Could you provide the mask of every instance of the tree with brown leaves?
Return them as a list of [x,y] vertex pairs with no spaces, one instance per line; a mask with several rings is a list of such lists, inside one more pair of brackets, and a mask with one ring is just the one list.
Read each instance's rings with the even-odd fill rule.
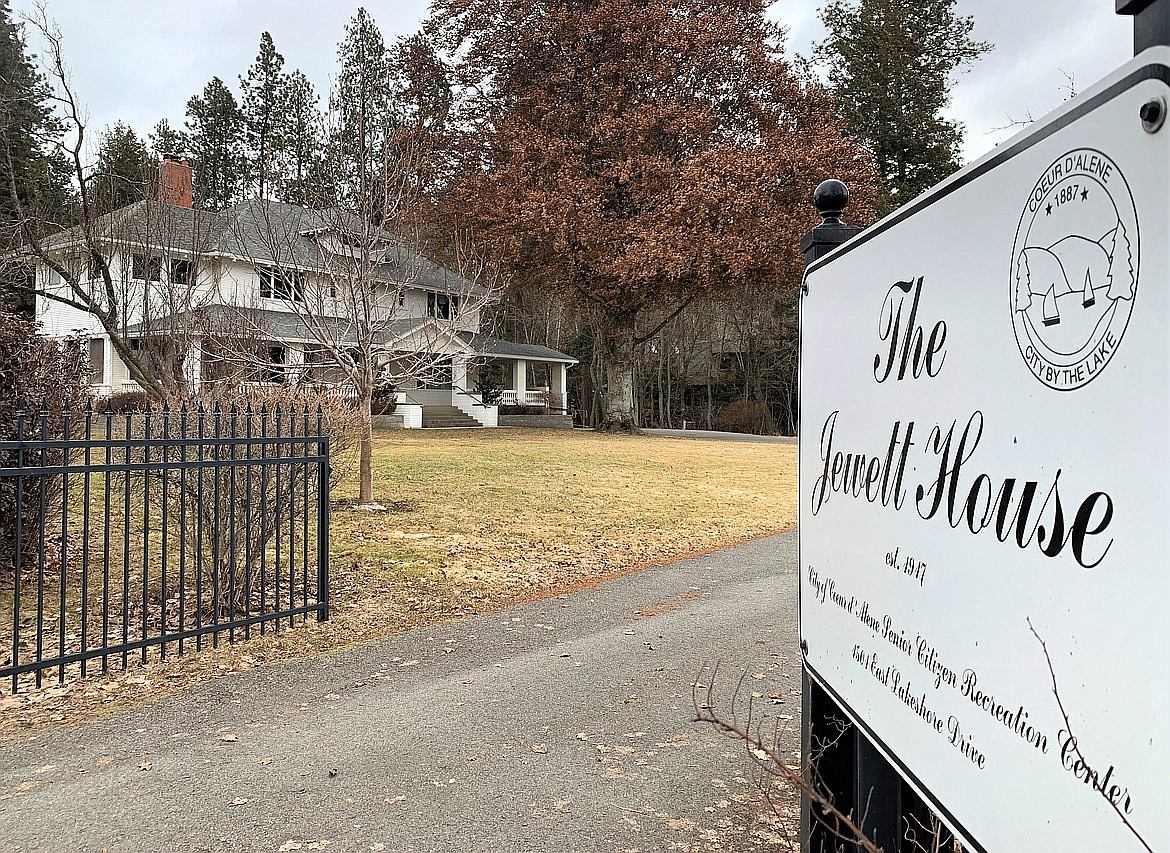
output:
[[455,158],[442,206],[445,220],[469,225],[516,277],[539,280],[586,310],[596,325],[605,368],[606,394],[601,429],[636,431],[633,364],[638,346],[658,332],[653,327],[699,299],[761,281],[776,289],[795,288],[801,276],[798,237],[816,222],[808,194],[821,179],[832,176],[847,180],[865,207],[872,175],[869,158],[842,135],[826,93],[796,76],[782,58],[782,28],[765,20],[763,0],[570,0],[554,4],[501,0],[436,0],[426,32],[449,58],[456,99],[448,124]]

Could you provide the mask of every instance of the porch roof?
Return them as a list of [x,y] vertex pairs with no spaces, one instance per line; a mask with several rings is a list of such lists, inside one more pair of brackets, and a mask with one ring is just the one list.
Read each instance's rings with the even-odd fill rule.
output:
[[[320,340],[314,330],[310,330],[305,318],[298,313],[258,308],[247,308],[218,304],[212,304],[144,324],[133,324],[126,329],[128,335],[142,334],[145,326],[154,334],[175,330],[190,331],[208,335],[245,336],[253,335],[271,341],[313,343]],[[323,316],[316,320],[334,343],[357,345],[357,336],[352,323],[348,318],[336,316]],[[423,318],[402,318],[380,325],[377,336],[381,339],[391,339],[399,336],[423,322]]]
[[484,334],[462,331],[457,333],[459,338],[469,345],[478,354],[487,356],[564,363],[571,365],[579,363],[576,358],[545,346],[507,341]]
[[[253,336],[272,341],[310,343],[318,342],[317,330],[326,330],[335,344],[357,345],[357,337],[352,323],[348,318],[337,316],[324,316],[313,322],[317,329],[310,329],[305,317],[295,312],[212,304],[144,324],[133,324],[125,331],[129,335],[139,335],[148,329],[151,334],[194,330],[197,334],[237,336]],[[508,341],[485,334],[459,330],[451,336],[476,354],[489,357],[519,359],[575,365],[579,361],[569,355],[545,346]],[[429,317],[405,317],[384,323],[377,331],[378,343],[383,345],[405,338],[428,323]]]

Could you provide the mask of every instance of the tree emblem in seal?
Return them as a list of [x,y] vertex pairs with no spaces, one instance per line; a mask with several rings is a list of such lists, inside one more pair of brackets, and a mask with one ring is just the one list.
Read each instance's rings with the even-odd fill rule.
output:
[[1137,288],[1139,264],[1139,229],[1133,197],[1123,173],[1105,153],[1083,147],[1060,156],[1047,167],[1032,189],[1015,234],[1010,281],[1011,312],[1015,336],[1025,362],[1037,380],[1058,391],[1078,389],[1096,378],[1114,357],[1132,314]]

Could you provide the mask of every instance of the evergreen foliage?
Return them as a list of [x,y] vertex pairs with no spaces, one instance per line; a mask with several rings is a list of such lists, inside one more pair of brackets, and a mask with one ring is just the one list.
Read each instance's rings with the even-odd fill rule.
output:
[[242,143],[244,120],[235,97],[219,77],[214,77],[205,87],[201,96],[193,96],[187,103],[187,133],[196,171],[195,198],[198,206],[213,210],[221,210],[238,201],[243,195],[246,166]]
[[159,121],[148,137],[151,152],[156,160],[160,161],[166,156],[181,158],[188,156],[189,141],[182,132],[171,127],[170,123],[164,118]]
[[150,154],[146,146],[129,126],[120,121],[102,135],[99,144],[96,164],[90,180],[90,188],[99,212],[108,212],[133,203],[145,197],[151,183]]
[[304,74],[298,70],[289,75],[285,88],[285,104],[283,136],[284,142],[278,156],[280,180],[276,193],[281,201],[302,205],[307,205],[313,195],[309,187],[323,179],[321,164],[321,132],[322,118],[317,107],[319,98],[312,84]]
[[955,72],[967,67],[992,48],[989,43],[972,40],[973,18],[956,14],[956,0],[830,0],[820,12],[829,36],[813,48],[813,60],[828,71],[829,84],[849,133],[872,152],[885,188],[877,206],[882,215],[900,206],[959,169],[963,125],[943,117]]
[[271,35],[265,31],[261,36],[258,56],[246,75],[239,78],[243,97],[241,106],[247,146],[248,170],[248,185],[256,188],[258,197],[266,198],[272,195],[272,184],[277,181],[277,164],[284,147],[288,129],[287,102],[288,77],[282,70],[285,59],[275,48]]
[[[69,223],[69,212],[72,195],[68,183],[68,166],[52,149],[52,140],[61,132],[60,124],[52,114],[47,84],[28,54],[21,28],[14,22],[9,0],[0,0],[0,255],[23,242],[27,230],[43,235]],[[26,287],[26,271],[6,264],[0,275],[0,305],[28,316],[32,314],[32,299]]]
[[334,119],[328,139],[328,168],[340,197],[356,200],[364,206],[368,200],[360,198],[377,186],[386,172],[393,147],[392,138],[394,124],[390,107],[391,92],[387,52],[383,38],[374,20],[364,8],[359,8],[355,16],[346,26],[346,36],[338,48],[339,73],[330,100],[330,112]]

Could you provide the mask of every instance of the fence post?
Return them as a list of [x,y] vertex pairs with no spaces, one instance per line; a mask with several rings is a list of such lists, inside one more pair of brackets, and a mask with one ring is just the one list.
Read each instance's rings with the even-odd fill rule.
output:
[[[806,668],[802,668],[802,759],[805,764],[805,777],[809,784],[818,786],[832,801],[839,810],[847,814],[854,811],[854,759],[856,731],[836,704],[810,676]],[[849,198],[848,188],[838,180],[827,180],[816,186],[812,200],[823,220],[801,239],[801,249],[807,266],[862,230],[844,223],[840,218]],[[801,810],[801,850],[807,853],[828,853],[837,849],[837,840],[818,820],[808,796],[803,795]],[[802,652],[808,650],[802,640]]]
[[1134,17],[1134,56],[1149,47],[1159,45],[1170,45],[1170,0],[1115,0],[1115,12],[1120,15],[1130,15]]
[[[850,815],[871,841],[887,853],[899,852],[908,827],[920,838],[930,833],[929,812],[924,802],[905,784],[895,769],[851,722],[836,702],[810,675],[803,666],[802,751],[807,780],[828,796],[839,811]],[[841,215],[849,199],[849,191],[841,181],[827,179],[816,187],[812,200],[824,221],[802,237],[801,248],[807,266],[863,230],[842,221]],[[835,853],[839,850],[860,849],[854,845],[845,845],[818,817],[807,795],[802,797],[801,820],[801,849],[807,853]],[[939,849],[945,849],[951,838],[945,833],[939,837]],[[807,655],[808,647],[802,640],[802,653]]]
[[319,410],[318,415],[318,455],[320,455],[318,485],[317,578],[318,622],[329,620],[329,534],[330,470],[329,437],[320,435],[322,426]]

